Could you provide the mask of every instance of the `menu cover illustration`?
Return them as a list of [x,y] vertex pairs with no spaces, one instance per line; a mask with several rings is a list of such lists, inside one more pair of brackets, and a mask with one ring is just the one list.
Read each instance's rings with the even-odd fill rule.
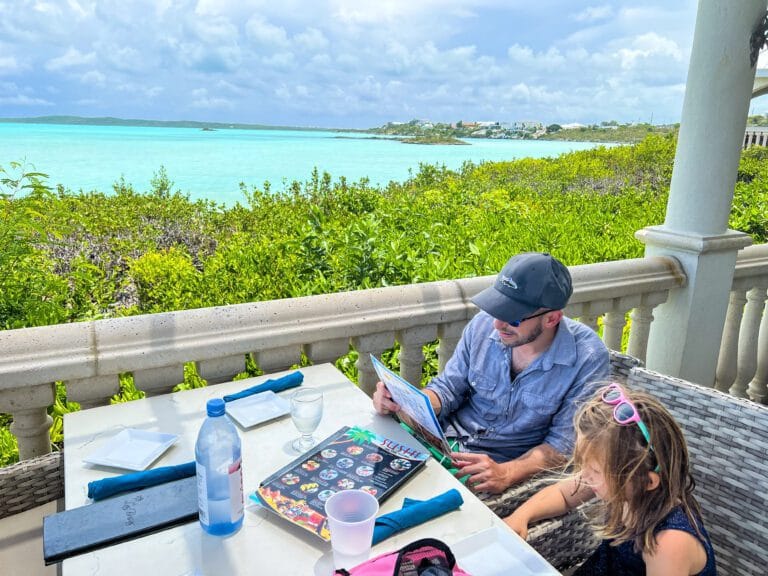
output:
[[250,496],[256,502],[289,521],[311,532],[325,541],[331,540],[324,509],[325,501],[334,493],[342,490],[355,488],[367,491],[382,502],[400,485],[424,465],[428,454],[379,435],[364,428],[345,426],[306,453],[264,480]]

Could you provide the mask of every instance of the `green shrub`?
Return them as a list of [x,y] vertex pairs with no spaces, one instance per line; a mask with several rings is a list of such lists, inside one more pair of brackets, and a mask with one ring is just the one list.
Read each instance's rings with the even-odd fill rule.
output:
[[[162,166],[156,174],[148,191],[141,193],[120,178],[109,192],[51,192],[44,186],[45,176],[14,162],[0,172],[0,330],[116,316],[160,312],[456,278],[495,274],[512,254],[522,251],[549,251],[569,265],[641,257],[645,247],[633,237],[636,229],[663,223],[676,143],[675,135],[650,134],[636,145],[598,148],[547,158],[463,165],[458,171],[424,164],[406,180],[377,188],[364,179],[352,183],[315,170],[307,182],[289,182],[283,189],[242,187],[243,201],[229,207],[192,199],[176,189]],[[729,226],[752,235],[756,243],[768,241],[768,151],[753,147],[742,155]],[[0,421],[0,463],[14,459],[15,442]],[[142,397],[129,374],[121,375],[121,391],[112,401],[125,401]],[[438,370],[434,343],[425,348],[424,383]],[[356,382],[355,350],[337,361],[338,368]],[[205,385],[191,363],[178,390]],[[395,369],[400,362],[397,345],[383,359]],[[261,372],[250,356],[241,378]],[[57,393],[56,418],[71,408]]]

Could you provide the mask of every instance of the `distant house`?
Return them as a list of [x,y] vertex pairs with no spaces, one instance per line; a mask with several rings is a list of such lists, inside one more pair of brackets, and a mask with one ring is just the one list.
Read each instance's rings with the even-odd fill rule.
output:
[[579,123],[570,123],[566,124],[561,124],[562,129],[576,129],[583,128],[587,127],[583,124]]
[[540,130],[543,126],[541,122],[535,121],[518,121],[513,123],[513,129],[521,131],[533,131]]

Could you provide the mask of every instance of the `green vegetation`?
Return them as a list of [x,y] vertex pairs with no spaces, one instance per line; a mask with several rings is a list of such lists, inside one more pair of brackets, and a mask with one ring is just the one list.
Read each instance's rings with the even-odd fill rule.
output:
[[583,141],[590,142],[611,142],[634,143],[640,142],[650,134],[676,134],[679,125],[623,124],[619,124],[614,121],[594,125],[566,129],[557,124],[547,125],[547,133],[537,139],[548,140]]
[[[425,164],[407,181],[374,188],[365,180],[352,183],[316,171],[308,182],[294,182],[282,190],[243,188],[243,202],[228,208],[210,202],[194,201],[175,189],[164,169],[159,169],[149,191],[140,193],[120,179],[109,194],[46,190],[44,176],[16,163],[0,174],[0,328],[4,329],[193,308],[491,274],[496,273],[512,253],[529,250],[548,251],[571,265],[643,256],[643,247],[632,235],[638,228],[663,222],[675,147],[675,136],[650,134],[639,144],[575,152],[555,158],[464,165],[458,172]],[[768,151],[751,147],[742,157],[730,226],[751,234],[757,242],[768,242]],[[0,464],[14,460],[8,417],[0,420]],[[66,390],[61,385],[51,413],[56,421],[64,411],[78,408],[66,399]],[[141,397],[127,373],[121,380],[121,392],[113,402]],[[205,385],[190,363],[179,389]],[[355,379],[354,352],[339,361],[339,367]],[[427,377],[437,369],[433,350],[428,353]],[[385,355],[390,366],[398,365],[398,349]],[[250,358],[247,374],[259,374]]]
[[497,123],[466,123],[458,122],[454,124],[432,123],[424,121],[412,120],[406,123],[391,123],[367,131],[371,133],[426,139],[471,138],[534,139],[618,143],[638,143],[651,133],[661,135],[676,134],[679,125],[625,124],[620,124],[615,121],[608,121],[597,124],[572,128],[565,128],[559,124],[550,124],[545,128],[535,122],[516,123],[512,125]]
[[401,138],[400,141],[407,144],[445,145],[468,145],[468,143],[452,136],[445,136],[439,135],[428,134],[424,135],[420,135],[405,138]]

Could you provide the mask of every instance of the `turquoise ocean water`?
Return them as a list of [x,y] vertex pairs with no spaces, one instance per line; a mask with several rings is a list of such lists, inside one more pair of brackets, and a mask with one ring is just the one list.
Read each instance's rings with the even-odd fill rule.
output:
[[402,181],[422,163],[442,165],[456,169],[465,161],[501,161],[524,157],[544,157],[594,147],[593,143],[541,141],[472,139],[469,146],[404,144],[399,141],[376,139],[353,133],[287,130],[227,130],[205,131],[194,128],[173,128],[0,123],[0,165],[7,168],[10,161],[22,161],[49,175],[48,184],[61,184],[72,191],[85,190],[111,191],[113,183],[122,176],[138,191],[147,191],[154,173],[163,165],[176,188],[196,199],[203,198],[230,205],[243,198],[238,183],[260,187],[268,180],[277,191],[293,180],[307,181],[314,167],[330,173],[334,180],[344,175],[351,182],[367,176],[372,183],[384,185],[391,180]]

